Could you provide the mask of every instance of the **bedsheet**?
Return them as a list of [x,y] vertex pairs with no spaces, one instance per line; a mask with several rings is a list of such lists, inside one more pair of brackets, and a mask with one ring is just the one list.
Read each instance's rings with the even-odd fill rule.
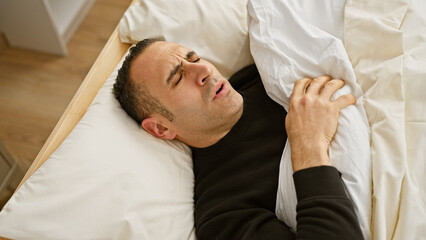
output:
[[[329,153],[332,164],[340,171],[349,196],[354,203],[357,216],[365,238],[370,240],[371,180],[371,170],[369,136],[369,127],[363,104],[363,95],[360,87],[356,81],[354,72],[344,47],[342,40],[344,30],[343,15],[345,0],[318,1],[314,0],[250,0],[248,7],[250,19],[250,44],[252,54],[260,73],[265,88],[269,96],[288,110],[289,103],[294,83],[299,79],[306,77],[313,78],[322,75],[329,75],[335,78],[345,79],[346,85],[335,93],[335,98],[345,94],[352,93],[358,98],[357,103],[342,110],[339,120],[339,126],[336,134],[330,146]],[[279,184],[277,193],[276,216],[296,231],[296,211],[297,199],[292,176],[293,172],[291,161],[291,150],[287,140],[280,164]]]
[[[385,2],[378,0],[346,0],[344,20],[345,24],[344,32],[335,31],[335,25],[325,30],[334,34],[338,39],[343,39],[358,82],[364,92],[364,104],[368,118],[368,122],[372,129],[371,146],[372,151],[373,203],[371,228],[373,239],[424,239],[426,235],[426,185],[426,159],[425,155],[426,143],[426,95],[423,90],[426,86],[426,20],[424,14],[426,10],[426,2],[422,0],[389,0]],[[42,171],[37,171],[23,187],[28,190],[25,194],[15,195],[15,206],[10,205],[13,211],[8,213],[4,211],[2,220],[12,220],[7,214],[16,213],[17,204],[26,205],[31,211],[22,211],[22,216],[13,223],[16,229],[30,235],[27,239],[34,238],[33,232],[43,232],[43,239],[53,238],[52,229],[58,228],[53,225],[65,223],[57,220],[42,225],[40,220],[47,214],[52,214],[52,211],[41,212],[35,195],[46,193],[45,199],[52,198],[52,179],[41,179]],[[13,230],[2,222],[0,226],[2,235]],[[315,15],[317,25],[326,19]],[[70,239],[79,235],[75,231],[67,235]],[[40,192],[33,187],[37,184],[46,191]],[[63,215],[64,208],[58,208],[57,214]],[[104,234],[113,228],[99,230]],[[78,114],[65,115],[70,118],[75,118]],[[71,231],[70,225],[64,225],[65,229]],[[60,171],[69,170],[61,166]],[[61,191],[68,191],[63,187],[59,187]],[[74,173],[81,175],[80,169]],[[171,233],[166,232],[168,239]],[[190,239],[195,239],[193,233]],[[56,171],[43,171],[51,173]],[[40,213],[35,215],[32,211]],[[99,67],[95,63],[94,68]],[[105,167],[103,163],[98,165]],[[76,198],[80,201],[85,199]],[[25,239],[21,237],[14,238]]]
[[426,84],[426,2],[422,0],[389,0],[385,2],[378,0],[347,0],[345,12],[345,45],[354,68],[357,79],[365,94],[365,106],[372,132],[371,137],[373,187],[372,224],[371,222],[373,239],[426,239],[426,233],[426,151],[426,96],[424,92]]

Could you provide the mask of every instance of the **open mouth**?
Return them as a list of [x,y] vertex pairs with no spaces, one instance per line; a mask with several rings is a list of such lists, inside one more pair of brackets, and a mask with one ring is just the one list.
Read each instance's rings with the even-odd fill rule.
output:
[[223,88],[223,84],[222,83],[220,87],[217,91],[216,94],[220,93],[221,92]]

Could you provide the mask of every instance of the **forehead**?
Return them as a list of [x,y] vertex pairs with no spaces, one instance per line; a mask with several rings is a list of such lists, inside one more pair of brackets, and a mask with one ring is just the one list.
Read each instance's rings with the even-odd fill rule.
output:
[[155,82],[165,82],[173,67],[179,64],[179,58],[185,58],[187,53],[191,51],[191,50],[183,46],[175,43],[160,41],[152,44],[143,51],[140,55],[136,57],[131,65],[130,73],[130,77],[135,81],[143,81],[144,83]]

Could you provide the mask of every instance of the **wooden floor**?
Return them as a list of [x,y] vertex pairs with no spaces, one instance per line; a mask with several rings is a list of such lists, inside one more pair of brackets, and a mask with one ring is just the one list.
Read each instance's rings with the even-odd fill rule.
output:
[[9,152],[18,162],[24,172],[28,169],[56,124],[105,44],[118,23],[121,17],[132,0],[97,0],[78,30],[68,43],[68,56],[62,57],[9,47],[0,54],[0,140]]

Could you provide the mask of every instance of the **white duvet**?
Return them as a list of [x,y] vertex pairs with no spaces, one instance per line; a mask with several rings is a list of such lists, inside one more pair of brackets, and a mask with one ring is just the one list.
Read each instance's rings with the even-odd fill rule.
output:
[[[341,171],[351,197],[357,205],[357,214],[368,237],[370,183],[369,176],[369,146],[371,146],[373,192],[371,230],[373,239],[425,239],[426,233],[426,95],[426,5],[424,0],[341,0],[292,0],[268,1],[251,0],[249,7],[251,17],[250,34],[252,51],[268,92],[273,99],[287,107],[293,81],[304,76],[314,77],[323,74],[344,78],[347,84],[337,95],[351,92],[358,97],[358,104],[342,111],[339,129],[330,151],[331,158]],[[46,163],[20,188],[0,213],[0,235],[14,239],[196,239],[193,227],[193,179],[190,156],[173,144],[157,141],[136,127],[114,100],[111,90],[116,71],[114,71],[78,125]],[[141,11],[127,11],[122,21],[128,29],[126,37],[133,42],[151,36],[152,32],[192,47],[205,58],[215,54],[211,60],[227,75],[250,63],[245,12],[246,0],[230,1],[217,1],[143,0],[140,5],[133,5]],[[283,155],[277,201],[277,215],[295,229],[295,198],[287,146]],[[362,101],[372,130],[370,142]],[[343,47],[342,40],[351,60],[351,64]],[[202,33],[186,26],[196,26]],[[361,85],[364,95],[355,81]]]
[[372,171],[373,181],[372,214],[371,230],[373,239],[377,240],[392,239],[401,240],[410,239],[426,239],[426,93],[426,0],[347,0],[345,8],[345,45],[354,67],[357,79],[365,94],[365,107],[371,129]]
[[[316,77],[322,75],[330,75],[335,78],[341,78],[346,81],[346,85],[336,93],[334,97],[349,93],[354,94],[358,100],[356,104],[345,109],[341,113],[338,130],[329,150],[329,154],[333,165],[340,171],[349,195],[355,205],[355,209],[363,232],[366,239],[370,239],[371,187],[371,173],[369,127],[363,104],[363,93],[356,81],[355,75],[342,41],[344,30],[343,20],[344,0],[337,1],[295,0],[278,1],[274,0],[250,0],[248,6],[250,22],[249,28],[251,52],[258,68],[267,93],[274,100],[280,104],[287,110],[294,82],[305,77]],[[287,141],[281,161],[276,210],[276,215],[295,231],[296,227],[296,210],[297,200],[292,177],[293,172],[291,162],[290,147]]]

